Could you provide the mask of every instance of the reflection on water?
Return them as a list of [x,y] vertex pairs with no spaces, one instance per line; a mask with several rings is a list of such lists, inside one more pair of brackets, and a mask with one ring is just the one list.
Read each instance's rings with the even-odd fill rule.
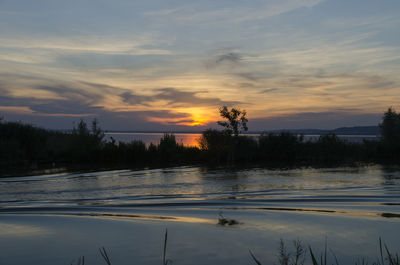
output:
[[[111,138],[119,142],[130,142],[136,140],[143,141],[147,146],[151,143],[155,144],[159,144],[160,140],[164,134],[162,133],[105,133],[105,140],[111,140]],[[182,144],[186,146],[199,146],[198,140],[202,134],[196,133],[174,133],[176,142]]]
[[83,216],[98,217],[116,219],[124,219],[133,220],[131,219],[140,220],[166,221],[181,222],[187,223],[206,224],[215,224],[215,219],[198,218],[194,217],[176,216],[170,216],[162,215],[164,216],[156,215],[137,214],[115,213],[106,213],[90,212],[68,213],[56,213],[56,215],[77,216]]
[[21,178],[4,178],[0,180],[0,205],[2,211],[38,209],[56,209],[61,211],[66,208],[79,211],[80,207],[126,208],[133,207],[145,208],[170,206],[177,207],[212,207],[216,208],[233,207],[267,207],[312,209],[319,208],[330,211],[339,209],[368,211],[379,213],[383,212],[397,214],[397,207],[400,191],[400,183],[399,172],[375,166],[376,167],[321,169],[271,170],[259,168],[247,170],[229,170],[221,169],[211,170],[203,168],[177,168],[135,171],[125,170],[76,174],[53,175]]
[[[122,133],[111,132],[105,134],[105,139],[109,140],[113,139],[120,142],[130,142],[136,140],[143,141],[147,146],[151,143],[155,144],[159,144],[160,140],[164,134],[162,133]],[[174,133],[177,142],[187,146],[199,146],[198,140],[202,135],[199,133]],[[370,141],[374,141],[379,140],[379,137],[372,135],[338,135],[339,138],[349,142],[362,143],[364,139]],[[304,135],[304,141],[316,141],[321,135]],[[259,136],[261,134],[246,134],[244,135],[255,137]]]
[[[70,258],[85,254],[92,259],[94,265],[97,258],[96,248],[104,245],[114,251],[115,264],[131,264],[133,259],[137,264],[158,264],[163,231],[166,227],[171,231],[170,254],[176,264],[251,264],[247,251],[249,247],[262,260],[269,264],[276,263],[275,258],[277,243],[281,237],[290,240],[299,238],[318,248],[327,235],[331,248],[347,262],[355,255],[376,256],[377,241],[380,236],[393,248],[399,248],[399,243],[396,234],[400,224],[400,171],[395,168],[373,166],[352,168],[272,170],[260,168],[238,170],[185,167],[138,171],[124,170],[75,174],[60,174],[21,178],[0,178],[0,248],[6,249],[0,256],[4,264],[27,264],[27,260],[36,264],[72,263]],[[234,226],[218,226],[220,215],[237,222]],[[34,234],[43,239],[43,250],[33,241],[27,239]],[[41,253],[49,248],[54,250],[44,259]]]
[[50,233],[50,231],[44,227],[36,225],[19,224],[11,223],[0,221],[0,233],[1,237],[29,237],[42,236]]

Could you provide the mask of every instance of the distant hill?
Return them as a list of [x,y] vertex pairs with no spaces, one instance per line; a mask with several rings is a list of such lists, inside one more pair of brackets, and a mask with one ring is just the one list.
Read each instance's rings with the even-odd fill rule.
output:
[[326,134],[347,135],[380,135],[380,130],[379,126],[356,126],[354,127],[342,127],[331,130],[311,129],[294,129],[280,130],[266,131],[266,133],[270,133],[289,132],[296,134],[321,135]]
[[343,127],[330,131],[333,133],[339,135],[380,135],[380,130],[379,126],[358,126],[354,127]]

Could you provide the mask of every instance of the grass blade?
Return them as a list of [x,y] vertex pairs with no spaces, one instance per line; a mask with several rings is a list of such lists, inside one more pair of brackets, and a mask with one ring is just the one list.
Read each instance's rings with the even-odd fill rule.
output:
[[325,243],[324,258],[324,264],[322,265],[327,265],[327,237],[325,237]]
[[256,259],[256,258],[251,251],[250,249],[249,252],[251,256],[257,265],[261,265],[261,262]]
[[388,258],[390,265],[395,265],[395,263],[393,259],[392,255],[389,251],[387,245],[385,244],[384,246],[386,250]]
[[383,256],[382,245],[381,238],[379,238],[379,243],[380,251],[381,261],[381,265],[384,265],[384,260]]
[[166,254],[167,242],[168,232],[166,228],[165,235],[164,243],[163,256],[163,265],[167,265],[166,258]]
[[309,247],[310,253],[312,260],[313,265],[319,265],[314,255],[310,246]]
[[337,257],[334,252],[330,249],[331,253],[333,256],[335,260],[335,264],[338,265],[339,265],[339,263]]
[[111,265],[111,262],[104,247],[99,249],[100,253],[101,254],[103,258],[106,262],[108,265]]

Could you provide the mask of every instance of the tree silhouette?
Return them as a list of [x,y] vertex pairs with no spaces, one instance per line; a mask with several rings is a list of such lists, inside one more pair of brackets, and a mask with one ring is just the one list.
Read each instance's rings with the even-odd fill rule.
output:
[[381,133],[383,141],[389,144],[398,144],[400,139],[400,114],[395,112],[394,108],[390,107],[384,114],[382,121],[381,125],[380,123]]
[[248,129],[247,124],[248,120],[246,117],[246,111],[235,108],[231,108],[231,110],[228,110],[227,106],[224,106],[219,108],[220,116],[226,119],[228,121],[218,121],[217,124],[222,126],[225,127],[225,131],[229,134],[234,134],[232,135],[237,136],[243,131],[248,131]]

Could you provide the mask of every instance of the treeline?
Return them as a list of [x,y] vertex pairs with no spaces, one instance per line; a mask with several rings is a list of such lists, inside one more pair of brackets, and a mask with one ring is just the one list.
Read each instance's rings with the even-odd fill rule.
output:
[[143,141],[117,142],[113,139],[106,141],[96,119],[92,121],[90,128],[82,119],[70,132],[62,132],[42,129],[31,125],[18,122],[10,122],[0,121],[0,171],[11,171],[58,167],[85,168],[105,168],[128,167],[160,166],[179,165],[198,162],[200,150],[194,147],[186,147],[178,143],[173,134],[165,134],[158,145],[151,144],[147,147]]
[[[199,142],[199,147],[188,147],[176,142],[174,134],[165,134],[158,144],[151,144],[147,146],[141,141],[133,141],[128,143],[105,139],[96,119],[89,125],[82,120],[75,126],[71,132],[61,132],[48,130],[17,122],[10,122],[0,121],[0,169],[4,171],[15,171],[19,169],[29,170],[39,168],[48,168],[65,166],[78,168],[83,167],[95,169],[131,167],[136,168],[201,164],[220,165],[241,165],[245,164],[262,165],[281,167],[302,166],[330,166],[360,163],[381,163],[400,164],[400,114],[390,107],[385,113],[381,125],[381,141],[365,141],[361,143],[354,143],[343,140],[332,134],[320,136],[316,141],[305,141],[303,136],[284,132],[277,134],[266,134],[258,137],[242,136],[238,128],[229,124],[237,125],[241,123],[226,123],[224,130],[209,129],[203,132]],[[228,117],[246,122],[245,116],[238,113],[223,113]]]
[[[253,164],[282,167],[303,166],[330,166],[355,164],[361,162],[367,163],[372,162],[379,163],[383,161],[377,152],[382,147],[379,141],[365,141],[362,143],[354,143],[343,140],[332,134],[320,136],[316,141],[305,141],[303,136],[285,132],[277,134],[266,134],[258,137],[244,136],[236,136],[224,135],[223,132],[215,130],[208,130],[203,133],[201,147],[205,154],[204,158],[210,163],[223,164]],[[389,162],[396,162],[394,159]]]
[[226,129],[222,131],[208,129],[210,130],[203,132],[200,144],[201,149],[204,153],[204,157],[209,163],[224,164],[231,164],[254,163],[254,164],[284,167],[299,166],[328,166],[347,165],[365,163],[400,164],[400,113],[397,113],[393,108],[389,108],[384,114],[380,125],[381,133],[381,137],[379,141],[364,140],[363,142],[359,143],[350,142],[340,138],[334,134],[321,135],[316,141],[305,141],[303,135],[297,135],[287,132],[283,132],[276,134],[265,134],[258,137],[240,136],[238,133],[241,127],[247,130],[247,126],[241,126],[241,121],[231,111],[227,118],[230,122],[225,124]]

